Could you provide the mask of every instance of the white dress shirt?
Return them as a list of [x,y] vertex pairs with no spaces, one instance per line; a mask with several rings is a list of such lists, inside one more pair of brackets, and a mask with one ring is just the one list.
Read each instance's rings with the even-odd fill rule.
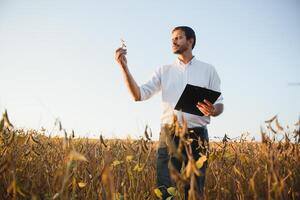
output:
[[[146,100],[153,96],[155,94],[161,91],[162,93],[162,108],[161,125],[170,124],[173,122],[173,114],[177,115],[179,121],[181,122],[182,116],[187,122],[188,129],[189,128],[197,127],[201,126],[205,126],[210,123],[210,117],[193,115],[193,114],[184,113],[173,109],[174,108],[182,93],[186,85],[189,84],[198,86],[221,92],[220,85],[220,79],[215,69],[212,65],[202,62],[198,60],[194,57],[189,63],[185,64],[178,59],[172,64],[162,66],[155,71],[151,79],[140,87],[141,101]],[[223,103],[223,97],[222,94],[217,100],[214,104]]]

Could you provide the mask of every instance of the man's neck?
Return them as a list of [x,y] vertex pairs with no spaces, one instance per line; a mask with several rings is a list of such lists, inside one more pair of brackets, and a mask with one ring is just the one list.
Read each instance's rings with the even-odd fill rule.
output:
[[185,64],[189,63],[192,59],[194,56],[193,57],[192,52],[183,52],[183,53],[178,55],[178,59]]

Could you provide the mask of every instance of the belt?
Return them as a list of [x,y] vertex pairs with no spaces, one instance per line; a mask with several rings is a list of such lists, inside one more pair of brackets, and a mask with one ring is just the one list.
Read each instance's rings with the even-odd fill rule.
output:
[[188,131],[192,131],[193,129],[193,131],[200,130],[207,130],[207,126],[206,125],[204,126],[195,127],[191,128],[188,128]]

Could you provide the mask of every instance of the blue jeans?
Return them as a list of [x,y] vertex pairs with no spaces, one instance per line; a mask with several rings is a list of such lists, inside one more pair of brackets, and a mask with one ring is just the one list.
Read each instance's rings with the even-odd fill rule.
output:
[[[169,161],[177,171],[180,172],[182,166],[182,162],[185,162],[186,165],[188,161],[186,151],[182,149],[182,155],[184,159],[182,160],[177,159],[175,156],[169,155],[168,147],[159,147],[157,153],[157,186],[163,194],[163,199],[166,199],[169,195],[167,191],[167,188],[177,185],[171,180],[168,165]],[[209,141],[208,134],[206,127],[198,127],[187,130],[189,131],[193,129],[193,133],[188,134],[190,139],[194,139],[191,145],[192,149],[192,153],[196,162],[200,157],[200,153],[207,155],[207,148],[199,148],[199,141],[201,141],[204,147],[205,147],[204,143]],[[196,177],[197,186],[198,192],[202,196],[204,189],[205,178],[205,174],[207,166],[207,160],[201,169],[199,169],[201,175]],[[171,133],[171,139],[178,148],[180,138]],[[186,185],[184,189],[185,189],[185,199],[188,199],[188,192],[190,188],[190,185]]]

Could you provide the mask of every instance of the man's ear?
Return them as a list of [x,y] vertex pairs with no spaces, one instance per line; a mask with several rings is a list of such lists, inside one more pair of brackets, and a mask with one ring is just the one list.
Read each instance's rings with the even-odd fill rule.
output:
[[188,41],[192,48],[193,42],[194,44],[194,39],[192,38],[191,37]]

